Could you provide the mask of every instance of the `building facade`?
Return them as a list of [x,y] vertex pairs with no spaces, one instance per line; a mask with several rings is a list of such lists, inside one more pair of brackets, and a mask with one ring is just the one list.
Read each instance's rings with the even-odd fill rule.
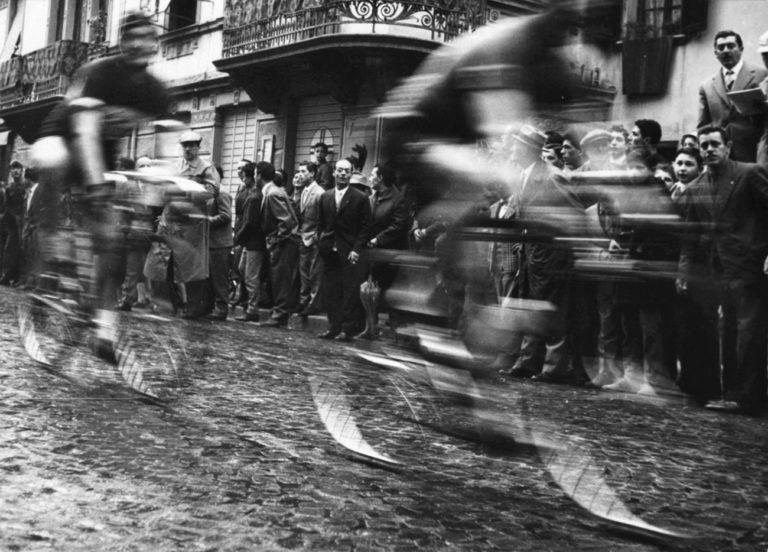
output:
[[[119,20],[126,10],[142,9],[153,16],[161,31],[161,46],[152,69],[167,82],[173,97],[172,114],[203,135],[203,153],[224,170],[224,186],[234,193],[238,182],[233,170],[240,159],[268,160],[292,173],[300,161],[312,158],[314,143],[323,142],[331,148],[331,161],[350,155],[357,144],[367,148],[366,172],[381,159],[382,138],[387,133],[386,123],[371,114],[401,78],[412,73],[430,53],[485,24],[542,10],[545,2],[532,0],[295,0],[280,2],[259,0],[0,0],[0,159],[3,174],[12,158],[24,160],[42,119],[63,95],[74,70],[87,60],[116,51]],[[629,123],[638,118],[659,119],[667,139],[695,129],[698,85],[718,68],[711,42],[716,31],[727,28],[740,32],[745,40],[745,58],[752,63],[763,63],[756,52],[757,38],[768,26],[768,2],[761,0],[616,0],[589,4],[596,22],[587,33],[575,34],[566,51],[571,69],[595,100],[580,115],[581,120]],[[147,127],[124,139],[124,153],[132,157],[181,155],[168,138]]]

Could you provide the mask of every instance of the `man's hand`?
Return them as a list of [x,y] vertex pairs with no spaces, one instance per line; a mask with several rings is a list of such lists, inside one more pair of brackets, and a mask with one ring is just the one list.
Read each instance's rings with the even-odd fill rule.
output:
[[349,256],[348,254],[347,260],[352,264],[356,264],[360,256],[359,254],[354,251],[350,251]]
[[417,228],[413,233],[415,241],[418,242],[422,241],[423,238],[425,233],[423,229],[421,229]]
[[688,289],[688,281],[682,278],[677,278],[675,282],[675,285],[677,293],[682,295],[683,294],[687,293]]
[[368,242],[368,246],[371,248],[374,248],[378,246],[378,243],[377,238],[373,238]]
[[766,275],[768,275],[768,257],[766,257],[766,258],[763,265],[763,273]]

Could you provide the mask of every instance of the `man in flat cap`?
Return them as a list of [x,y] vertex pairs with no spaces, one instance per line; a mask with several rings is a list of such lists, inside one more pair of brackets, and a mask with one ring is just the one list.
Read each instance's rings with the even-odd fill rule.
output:
[[[174,252],[174,266],[176,283],[183,284],[182,302],[184,305],[183,318],[198,318],[207,313],[210,306],[208,280],[211,274],[210,269],[211,262],[210,249],[214,247],[210,229],[208,205],[195,206],[193,214],[198,216],[187,216],[177,222],[183,236],[183,243],[177,243]],[[178,175],[197,182],[205,187],[207,191],[213,195],[213,210],[219,224],[226,217],[224,224],[229,228],[231,217],[231,198],[226,214],[218,214],[220,197],[220,177],[214,166],[199,155],[202,138],[200,134],[192,130],[182,133],[179,139],[183,155]],[[226,317],[226,307],[228,297],[224,298],[224,306],[219,303],[216,317],[221,318],[222,311]],[[231,230],[228,231],[229,239],[222,238],[228,245],[216,244],[216,247],[231,247]]]

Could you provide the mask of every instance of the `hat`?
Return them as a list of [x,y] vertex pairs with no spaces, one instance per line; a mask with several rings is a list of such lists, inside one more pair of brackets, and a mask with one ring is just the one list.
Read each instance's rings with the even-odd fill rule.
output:
[[603,142],[610,143],[612,139],[611,133],[601,129],[594,129],[586,134],[581,141],[580,145],[582,149],[588,148],[588,147],[596,145]]
[[358,171],[354,171],[350,177],[349,184],[354,185],[362,186],[368,188],[372,187],[367,178],[364,174]]
[[18,160],[12,160],[9,165],[11,168],[14,167],[18,167],[23,168],[23,164]]
[[196,132],[191,130],[188,130],[181,134],[178,142],[182,144],[187,143],[193,143],[195,142],[199,144],[202,140],[202,136]]
[[758,50],[757,48],[758,53],[768,53],[768,31],[767,31],[761,35],[758,40]]
[[513,138],[524,145],[537,151],[541,150],[545,143],[547,138],[543,132],[536,128],[530,125],[523,125],[513,136]]

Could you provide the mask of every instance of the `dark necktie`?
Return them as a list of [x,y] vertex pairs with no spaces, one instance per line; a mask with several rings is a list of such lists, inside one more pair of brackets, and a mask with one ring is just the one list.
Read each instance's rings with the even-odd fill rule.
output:
[[733,87],[735,80],[735,76],[733,71],[729,70],[727,70],[725,76],[725,82],[727,91],[731,91]]

